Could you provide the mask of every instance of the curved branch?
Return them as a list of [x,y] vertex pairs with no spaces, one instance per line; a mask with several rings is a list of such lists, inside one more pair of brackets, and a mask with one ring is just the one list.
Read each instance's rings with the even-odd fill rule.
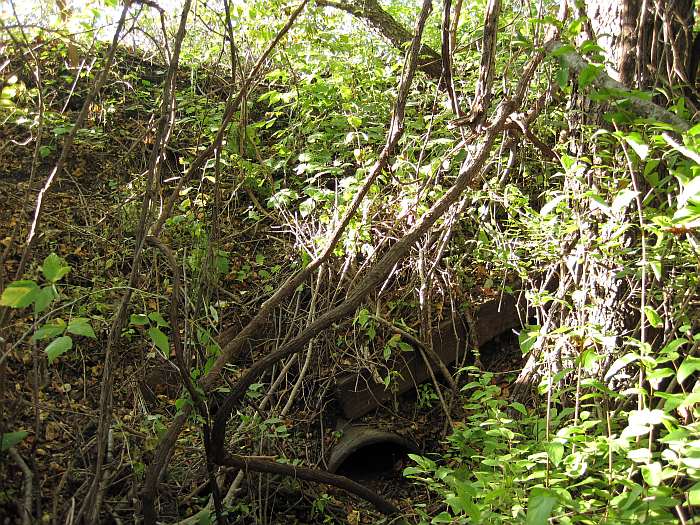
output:
[[270,461],[256,457],[250,457],[232,454],[215,458],[219,464],[240,469],[246,472],[250,471],[273,474],[278,474],[298,479],[332,485],[358,496],[370,502],[381,512],[388,515],[398,514],[399,510],[394,504],[368,488],[346,477],[315,469]]
[[[356,17],[364,20],[388,40],[395,47],[403,52],[414,37],[412,33],[380,6],[378,0],[317,0],[317,6],[331,7],[345,11]],[[440,54],[428,46],[423,44],[420,49],[418,61],[418,68],[436,81],[440,81],[442,76],[442,59]]]

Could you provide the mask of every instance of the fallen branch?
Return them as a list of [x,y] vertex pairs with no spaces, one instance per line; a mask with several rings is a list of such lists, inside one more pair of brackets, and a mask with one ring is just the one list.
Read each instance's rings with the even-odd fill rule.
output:
[[370,502],[381,512],[388,515],[398,514],[399,509],[392,503],[368,488],[346,477],[315,469],[287,464],[283,464],[268,460],[232,454],[225,457],[220,464],[226,466],[238,468],[245,472],[249,471],[283,475],[292,478],[332,485],[356,495]]
[[[686,131],[691,128],[688,122],[662,107],[649,100],[643,99],[622,84],[601,71],[591,84],[597,89],[605,89],[626,96],[630,107],[636,114],[642,117],[671,124],[681,131]],[[557,52],[557,58],[578,75],[591,64],[573,50],[566,50],[566,46],[562,42],[554,40],[545,44],[544,49],[550,54]]]

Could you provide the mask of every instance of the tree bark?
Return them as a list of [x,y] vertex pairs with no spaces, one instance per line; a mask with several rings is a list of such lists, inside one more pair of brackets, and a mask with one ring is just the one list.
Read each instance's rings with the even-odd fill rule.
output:
[[[336,8],[347,12],[358,18],[363,19],[389,41],[395,47],[403,52],[411,41],[413,37],[413,33],[396,20],[380,6],[378,0],[317,0],[317,5]],[[440,81],[442,74],[441,55],[430,47],[423,44],[420,49],[417,68],[436,81]]]

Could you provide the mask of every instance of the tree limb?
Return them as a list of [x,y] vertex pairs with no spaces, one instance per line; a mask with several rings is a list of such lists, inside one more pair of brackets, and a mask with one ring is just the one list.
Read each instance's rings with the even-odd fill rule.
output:
[[[378,0],[317,0],[316,5],[336,8],[347,12],[356,17],[364,20],[375,29],[398,49],[404,51],[407,44],[411,42],[413,34],[379,5]],[[421,45],[418,61],[418,68],[436,81],[440,81],[442,76],[442,63],[441,55],[427,45]]]
[[[643,99],[601,70],[592,83],[596,89],[605,89],[624,94],[628,96],[627,100],[632,111],[642,117],[671,124],[682,131],[690,130],[690,124],[676,115],[651,101]],[[564,50],[556,56],[577,75],[591,64],[573,50]],[[544,47],[547,53],[551,54],[565,47],[562,42],[554,40],[546,43]]]

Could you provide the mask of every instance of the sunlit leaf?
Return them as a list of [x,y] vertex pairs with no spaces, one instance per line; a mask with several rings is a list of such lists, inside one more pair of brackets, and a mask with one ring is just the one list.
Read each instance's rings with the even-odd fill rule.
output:
[[653,307],[647,305],[644,308],[644,312],[647,319],[650,325],[654,328],[659,328],[663,325],[663,321],[659,315]]
[[641,468],[642,475],[644,479],[649,486],[655,487],[659,486],[662,480],[662,467],[659,462],[655,462],[648,465],[643,465]]
[[649,151],[649,147],[644,140],[641,134],[636,132],[634,132],[624,136],[625,141],[629,144],[641,160],[645,160],[647,156]]
[[53,283],[57,282],[63,278],[70,271],[70,267],[66,264],[66,262],[53,252],[44,259],[42,266],[42,273],[47,280]]
[[550,460],[555,467],[559,465],[563,457],[565,448],[563,444],[559,442],[551,442],[546,445],[547,453]]
[[696,371],[700,370],[700,358],[695,357],[691,356],[687,356],[683,362],[678,368],[677,381],[681,384],[691,375]]
[[36,282],[29,280],[20,280],[10,283],[4,290],[0,299],[0,305],[15,308],[23,308],[32,304],[39,294],[40,289]]

